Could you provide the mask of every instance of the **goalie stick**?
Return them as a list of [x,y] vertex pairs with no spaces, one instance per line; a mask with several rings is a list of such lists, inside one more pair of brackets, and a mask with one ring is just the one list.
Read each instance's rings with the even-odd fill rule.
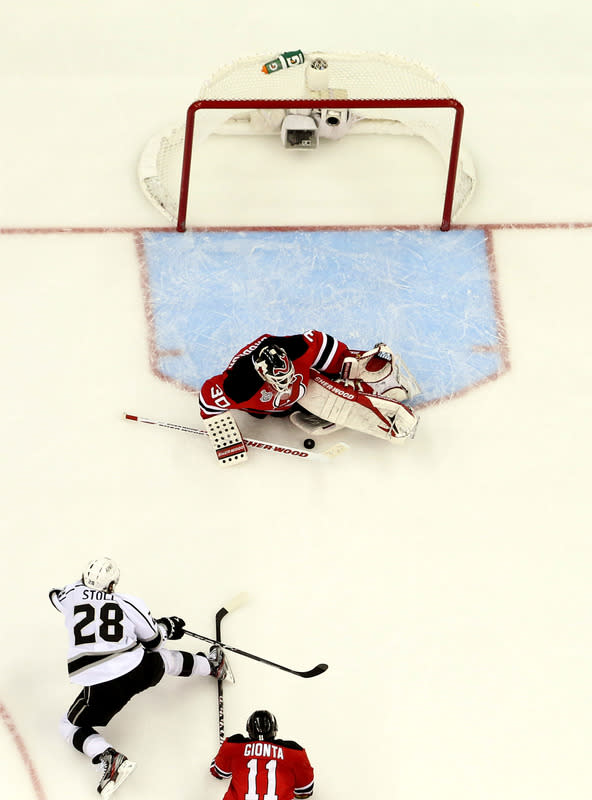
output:
[[[331,460],[349,448],[345,442],[339,442],[325,450],[319,453],[314,453],[310,451],[296,448],[291,448],[275,443],[244,437],[244,442],[250,447],[261,449],[265,451],[305,459],[321,460],[326,462]],[[165,422],[150,419],[136,415],[125,413],[124,419],[181,431],[204,436],[208,436],[207,430],[196,428]]]
[[[221,640],[221,622],[227,614],[241,607],[246,601],[249,596],[245,593],[241,593],[235,597],[228,603],[217,611],[215,618],[215,635],[217,640]],[[218,679],[217,684],[218,727],[219,741],[221,744],[225,737],[224,703],[223,688],[223,680]]]
[[184,634],[210,643],[219,645],[221,648],[246,657],[301,677],[306,678],[315,677],[323,673],[328,669],[328,665],[323,663],[317,665],[311,669],[306,671],[298,671],[245,651],[197,633],[191,631],[184,628]]

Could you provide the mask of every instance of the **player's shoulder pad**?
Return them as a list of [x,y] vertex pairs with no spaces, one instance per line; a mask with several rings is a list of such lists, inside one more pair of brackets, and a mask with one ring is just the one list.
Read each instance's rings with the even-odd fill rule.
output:
[[283,348],[291,360],[297,359],[306,353],[312,341],[307,339],[304,334],[294,334],[296,335],[284,336],[277,336],[271,337],[274,343]]
[[120,605],[123,605],[126,610],[136,614],[146,622],[150,628],[156,629],[156,623],[146,603],[140,598],[136,596],[117,592],[113,592],[111,595],[114,601]]
[[49,592],[49,600],[58,610],[62,611],[61,603],[69,598],[67,597],[78,588],[84,585],[81,580],[74,583],[69,584],[61,588],[52,588]]
[[223,390],[229,399],[236,403],[241,403],[249,401],[259,390],[264,385],[264,380],[257,373],[249,355],[238,360],[228,371],[222,383]]
[[137,608],[141,608],[143,612],[145,611],[150,614],[146,603],[140,598],[136,596],[130,594],[118,592],[114,592],[111,593],[114,599],[127,603]]
[[231,743],[244,743],[250,741],[248,738],[241,734],[235,734],[229,737],[225,740]]
[[292,740],[274,739],[274,744],[283,747],[287,749],[299,750],[301,751],[305,749],[296,742]]

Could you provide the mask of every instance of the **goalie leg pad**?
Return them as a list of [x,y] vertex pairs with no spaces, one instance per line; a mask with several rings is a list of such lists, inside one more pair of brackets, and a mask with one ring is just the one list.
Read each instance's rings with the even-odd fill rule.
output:
[[418,419],[409,408],[394,400],[369,393],[359,392],[343,384],[311,371],[311,380],[304,396],[299,402],[302,407],[325,420],[392,442],[414,436]]
[[219,463],[224,467],[236,465],[247,460],[247,448],[237,424],[230,412],[224,412],[205,421],[206,429]]
[[331,421],[323,419],[308,411],[298,410],[290,414],[290,420],[295,426],[309,435],[314,436],[324,435],[336,432],[342,428]]

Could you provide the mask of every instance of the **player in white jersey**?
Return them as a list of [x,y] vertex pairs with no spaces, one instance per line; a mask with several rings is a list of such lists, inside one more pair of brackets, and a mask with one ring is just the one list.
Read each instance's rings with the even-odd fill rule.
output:
[[49,594],[52,605],[64,614],[68,637],[68,670],[70,681],[83,687],[60,723],[60,730],[66,741],[103,769],[103,776],[97,788],[102,798],[108,798],[133,770],[136,765],[114,749],[95,728],[106,726],[133,696],[159,683],[165,673],[176,676],[212,676],[219,680],[225,679],[227,670],[225,656],[220,647],[213,645],[208,656],[203,653],[193,654],[163,647],[165,641],[182,638],[184,631],[184,620],[176,616],[154,619],[143,601],[133,596],[113,591],[119,580],[119,569],[110,557],[90,561],[80,579],[60,589],[52,589]]

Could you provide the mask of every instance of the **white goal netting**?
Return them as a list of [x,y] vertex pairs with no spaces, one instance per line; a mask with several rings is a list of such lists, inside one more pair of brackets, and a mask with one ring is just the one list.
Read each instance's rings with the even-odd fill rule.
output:
[[[420,136],[440,154],[449,178],[443,191],[450,218],[454,219],[468,203],[475,189],[476,177],[471,157],[460,145],[460,131],[462,127],[462,106],[454,98],[448,87],[427,67],[395,55],[368,53],[300,53],[300,59],[292,66],[285,65],[270,73],[262,71],[263,65],[277,59],[277,55],[260,55],[242,59],[221,68],[205,82],[189,111],[196,114],[192,145],[187,156],[185,145],[185,122],[152,137],[143,151],[139,166],[140,185],[148,198],[170,221],[178,222],[182,182],[188,185],[190,170],[183,166],[184,153],[190,165],[191,152],[213,134],[230,135],[276,135],[286,147],[294,144],[296,134],[298,147],[316,147],[319,139],[332,140],[357,134]],[[210,101],[224,101],[231,104],[223,108],[209,108]],[[312,103],[310,108],[303,108],[303,101]],[[391,107],[398,100],[403,106]],[[297,100],[300,107],[290,107]],[[341,105],[336,110],[331,102]]]

